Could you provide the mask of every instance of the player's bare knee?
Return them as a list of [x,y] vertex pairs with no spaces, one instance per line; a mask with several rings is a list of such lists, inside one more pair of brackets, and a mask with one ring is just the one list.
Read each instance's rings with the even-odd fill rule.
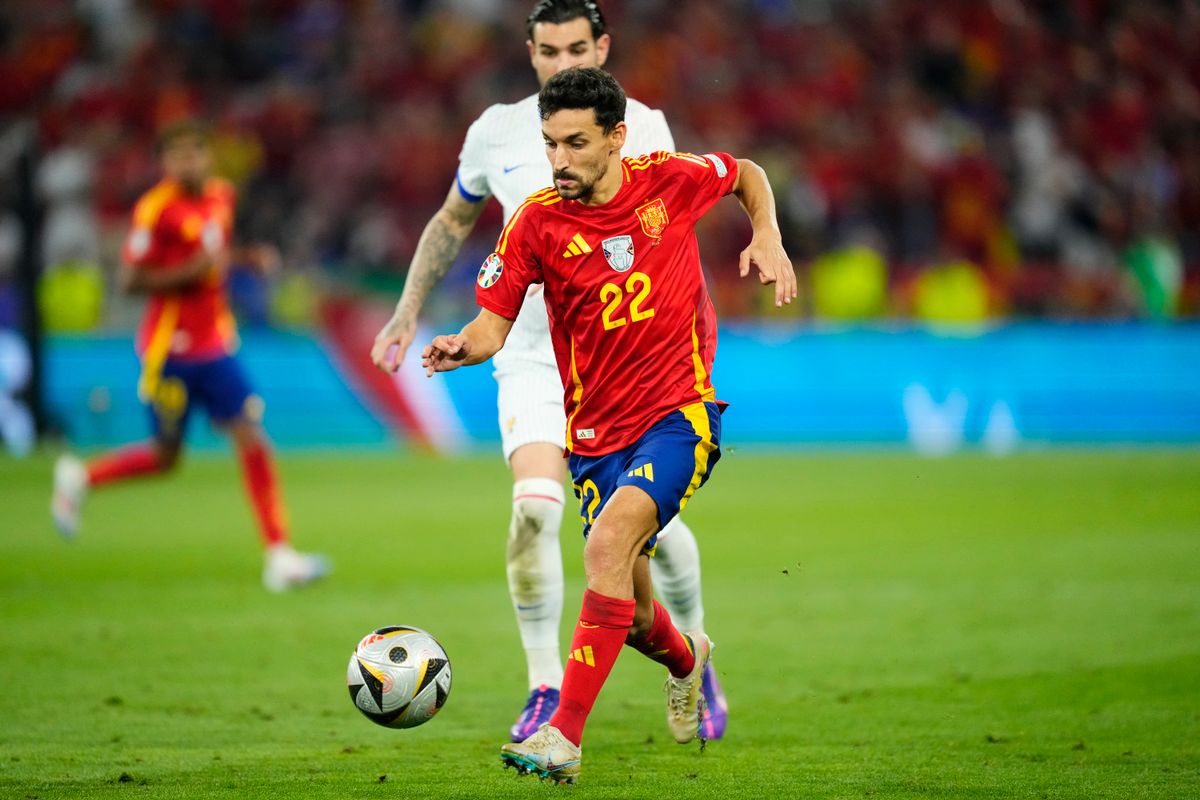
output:
[[637,553],[631,552],[627,542],[610,529],[602,527],[594,527],[590,533],[584,551],[584,560],[585,574],[589,580],[601,575],[627,575],[631,573],[633,560]]
[[261,426],[265,413],[265,401],[259,396],[253,394],[246,398],[242,408],[241,418],[251,426],[257,429]]
[[614,569],[619,568],[618,560],[614,558],[615,552],[611,545],[602,537],[597,537],[594,529],[589,536],[584,549],[583,558],[585,575],[590,583],[595,577],[612,573]]
[[170,471],[177,467],[182,454],[182,447],[179,443],[158,441],[155,445],[156,454],[159,471],[164,472]]
[[633,566],[645,544],[653,533],[653,529],[638,524],[638,520],[628,520],[622,516],[610,514],[606,517],[602,516],[591,529],[584,552],[585,572],[589,578],[600,575],[620,573],[626,575],[632,574]]
[[245,418],[239,418],[226,426],[226,430],[237,448],[244,450],[264,446],[266,442],[265,434],[258,423]]

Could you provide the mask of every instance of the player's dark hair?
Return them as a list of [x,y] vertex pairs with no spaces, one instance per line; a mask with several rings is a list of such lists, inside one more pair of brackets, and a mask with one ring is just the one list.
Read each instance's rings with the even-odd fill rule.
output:
[[562,24],[583,17],[589,21],[594,39],[598,40],[606,31],[606,22],[603,14],[595,0],[539,0],[530,13],[527,19],[527,33],[529,40],[533,41],[533,28],[538,23]]
[[210,142],[211,132],[207,124],[202,120],[191,118],[185,118],[169,123],[159,131],[156,140],[157,149],[160,154],[168,149],[175,141],[184,138],[195,137],[206,144]]
[[538,108],[541,119],[545,120],[558,111],[565,109],[593,109],[596,123],[608,134],[625,118],[626,104],[626,95],[616,79],[602,69],[587,67],[576,67],[560,71],[548,80],[538,94]]

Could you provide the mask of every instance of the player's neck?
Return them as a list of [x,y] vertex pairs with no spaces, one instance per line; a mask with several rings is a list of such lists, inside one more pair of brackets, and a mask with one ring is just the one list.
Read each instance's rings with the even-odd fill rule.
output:
[[624,185],[624,171],[621,167],[621,163],[619,154],[610,159],[609,166],[604,176],[596,182],[590,195],[583,203],[588,206],[602,206],[614,199]]
[[203,195],[205,187],[207,183],[207,178],[197,182],[187,181],[169,177],[167,178],[174,183],[183,194],[192,197],[199,197]]

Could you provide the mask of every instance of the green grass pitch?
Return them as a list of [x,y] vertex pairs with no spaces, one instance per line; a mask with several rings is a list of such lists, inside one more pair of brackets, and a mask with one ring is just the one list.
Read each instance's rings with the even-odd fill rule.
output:
[[[661,668],[626,650],[588,725],[581,785],[560,788],[502,770],[497,751],[525,695],[523,662],[503,579],[509,479],[498,457],[445,460],[407,455],[283,455],[282,469],[298,545],[330,553],[338,571],[325,585],[282,597],[260,589],[258,547],[232,459],[196,456],[174,477],[100,491],[90,499],[80,540],[62,543],[46,518],[50,458],[0,464],[0,798],[513,798],[561,796],[608,798],[1200,798],[1200,451],[1029,452],[1002,461],[974,455],[929,461],[898,453],[767,455],[731,451],[687,513],[701,541],[708,626],[732,709],[728,736],[705,749],[674,744],[665,729]],[[377,728],[354,711],[343,684],[346,661],[360,635],[393,622],[428,627],[453,659],[454,685],[447,706],[433,722],[409,732]],[[582,591],[577,523],[570,515],[562,538],[568,577],[566,638]]]

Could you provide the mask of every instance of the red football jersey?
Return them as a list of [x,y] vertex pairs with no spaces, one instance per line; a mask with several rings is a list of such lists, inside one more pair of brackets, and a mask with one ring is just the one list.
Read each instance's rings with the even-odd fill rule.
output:
[[[178,268],[202,248],[215,253],[226,248],[231,239],[236,194],[231,184],[219,179],[209,179],[200,195],[189,195],[176,181],[164,180],[143,195],[134,208],[132,226],[124,247],[123,257],[129,265],[142,269],[168,270]],[[137,337],[137,349],[144,359],[160,361],[167,357],[206,359],[228,354],[236,347],[236,325],[228,307],[223,277],[214,275],[201,284],[185,291],[151,294]]]
[[694,225],[718,199],[731,192],[737,177],[737,160],[724,153],[704,155],[660,152],[621,160],[622,186],[611,201],[597,208],[574,200],[562,200],[552,188],[533,195],[517,209],[502,232],[495,252],[485,262],[478,276],[477,301],[483,307],[506,318],[515,320],[530,284],[543,282],[554,348],[564,387],[568,449],[580,455],[600,456],[629,446],[662,417],[693,402],[715,400],[710,376],[716,345],[716,318],[702,272]]

